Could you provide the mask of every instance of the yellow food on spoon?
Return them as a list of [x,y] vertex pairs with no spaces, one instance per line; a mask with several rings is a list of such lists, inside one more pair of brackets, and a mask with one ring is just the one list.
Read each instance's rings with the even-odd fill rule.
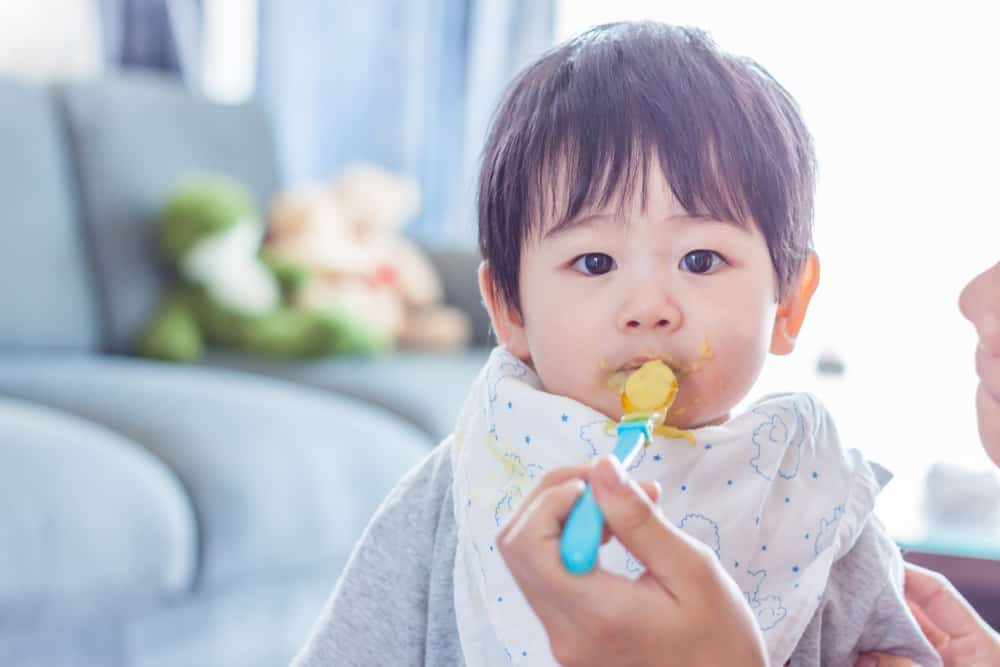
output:
[[694,434],[690,431],[668,426],[663,423],[667,413],[676,398],[678,387],[676,375],[670,367],[661,360],[652,360],[646,362],[639,368],[629,374],[622,388],[621,402],[626,414],[623,419],[643,419],[654,415],[656,423],[653,434],[671,438],[683,438],[689,441],[692,445],[696,444]]
[[674,372],[663,361],[657,360],[646,361],[640,368],[630,374],[626,379],[621,398],[623,407],[627,413],[640,412],[656,412],[662,410],[664,416],[677,395],[678,384]]

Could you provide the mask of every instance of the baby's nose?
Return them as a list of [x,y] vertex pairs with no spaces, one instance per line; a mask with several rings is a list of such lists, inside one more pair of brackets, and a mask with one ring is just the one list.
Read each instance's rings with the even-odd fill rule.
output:
[[682,314],[678,306],[668,298],[661,295],[647,294],[640,294],[629,300],[623,307],[619,317],[619,328],[624,331],[645,329],[658,330],[666,332],[677,330],[682,322]]

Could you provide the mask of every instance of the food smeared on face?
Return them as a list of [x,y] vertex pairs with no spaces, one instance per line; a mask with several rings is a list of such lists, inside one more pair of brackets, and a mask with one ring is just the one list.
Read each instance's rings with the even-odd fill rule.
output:
[[[665,425],[664,420],[677,395],[678,389],[677,377],[672,368],[661,359],[651,359],[635,369],[617,371],[609,377],[609,387],[620,393],[622,406],[625,412],[624,420],[653,418],[655,423],[654,434],[670,438],[683,438],[695,445],[695,438],[691,431]],[[702,357],[706,354],[707,338],[703,342]]]

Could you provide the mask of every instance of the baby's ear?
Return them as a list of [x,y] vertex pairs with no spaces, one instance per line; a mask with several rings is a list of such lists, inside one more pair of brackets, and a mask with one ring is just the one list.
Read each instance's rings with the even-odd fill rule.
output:
[[774,324],[770,352],[777,355],[787,355],[794,350],[796,340],[804,321],[811,299],[819,284],[820,269],[818,257],[814,251],[810,253],[785,297],[779,305]]
[[504,347],[512,354],[523,361],[529,361],[530,357],[528,349],[523,318],[514,306],[508,303],[498,291],[489,263],[484,260],[480,265],[478,272],[479,285],[481,296],[490,316],[493,331],[500,345]]

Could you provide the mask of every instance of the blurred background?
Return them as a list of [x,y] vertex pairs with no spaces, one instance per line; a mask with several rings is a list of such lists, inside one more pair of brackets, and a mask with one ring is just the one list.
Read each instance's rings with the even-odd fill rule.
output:
[[[601,22],[642,18],[703,27],[728,51],[749,55],[770,71],[798,100],[816,142],[820,166],[815,243],[822,262],[822,282],[794,356],[771,359],[751,399],[769,391],[812,390],[830,406],[843,440],[897,475],[880,498],[879,514],[912,558],[945,570],[995,623],[1000,592],[1000,484],[979,445],[974,412],[974,332],[957,311],[958,294],[969,279],[1000,259],[1000,228],[994,200],[1000,100],[992,71],[1000,56],[989,9],[981,3],[928,3],[519,0],[2,0],[0,6],[0,192],[3,197],[0,320],[0,664],[284,664],[304,638],[368,517],[397,479],[448,433],[491,341],[476,285],[475,185],[479,156],[493,109],[513,74],[547,48]],[[191,220],[170,218],[170,203],[195,201]],[[172,256],[162,243],[172,233],[193,240]]]

